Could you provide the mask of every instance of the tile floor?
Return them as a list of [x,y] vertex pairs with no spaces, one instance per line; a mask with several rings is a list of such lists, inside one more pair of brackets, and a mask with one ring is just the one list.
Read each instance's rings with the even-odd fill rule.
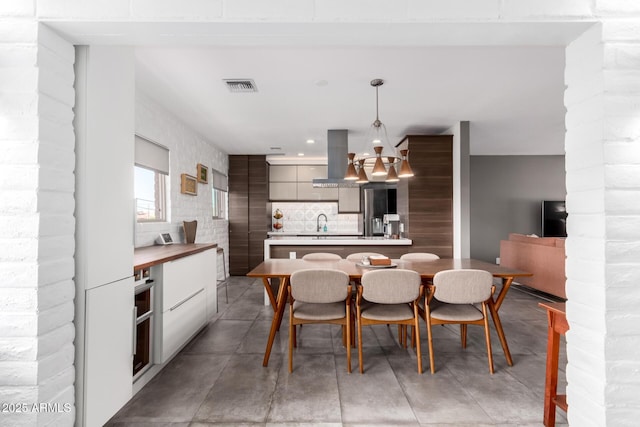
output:
[[[353,353],[353,374],[346,373],[346,350],[341,346],[340,327],[331,325],[305,325],[299,336],[298,348],[294,355],[294,373],[287,372],[288,327],[285,319],[277,337],[268,368],[261,366],[272,315],[271,307],[263,305],[262,281],[241,277],[230,277],[229,282],[229,304],[224,303],[224,285],[219,288],[219,312],[206,328],[190,343],[108,423],[108,427],[213,426],[471,426],[542,426],[546,341],[546,313],[537,305],[542,299],[513,286],[500,311],[515,366],[507,366],[496,334],[492,335],[496,373],[489,375],[482,328],[470,326],[467,350],[460,348],[458,327],[436,327],[434,333],[436,373],[430,375],[425,328],[421,329],[425,374],[417,375],[415,352],[401,348],[397,343],[395,327],[367,327],[363,333],[365,374],[358,373],[357,352]],[[563,372],[567,361],[563,341],[560,364]],[[558,411],[558,425],[566,425],[565,413]],[[564,372],[561,373],[560,393],[564,391]]]

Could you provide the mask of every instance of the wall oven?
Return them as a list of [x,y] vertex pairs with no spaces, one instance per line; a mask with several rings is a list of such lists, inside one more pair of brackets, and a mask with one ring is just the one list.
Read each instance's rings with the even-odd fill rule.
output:
[[153,326],[154,318],[154,283],[150,276],[150,268],[145,269],[141,269],[135,272],[135,298],[134,311],[133,344],[134,351],[133,360],[133,372],[134,380],[150,368],[153,363]]

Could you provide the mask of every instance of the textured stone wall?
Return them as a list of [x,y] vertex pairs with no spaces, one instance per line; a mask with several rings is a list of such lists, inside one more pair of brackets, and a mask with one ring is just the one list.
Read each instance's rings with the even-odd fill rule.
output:
[[[72,124],[74,99],[73,78],[74,48],[47,28],[29,20],[0,22],[0,314],[0,401],[3,411],[0,415],[0,424],[16,426],[55,425],[70,425],[74,418],[74,325],[74,231],[74,137]],[[23,2],[4,2],[0,9],[12,8],[15,13],[29,12]]]

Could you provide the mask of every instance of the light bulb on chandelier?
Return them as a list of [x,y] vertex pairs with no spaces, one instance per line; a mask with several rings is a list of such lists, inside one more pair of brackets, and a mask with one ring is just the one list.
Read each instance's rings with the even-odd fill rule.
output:
[[[360,155],[354,152],[348,153],[348,163],[347,170],[344,177],[345,180],[354,180],[358,183],[365,183],[369,181],[365,170],[365,166],[373,164],[372,175],[377,178],[386,177],[384,182],[397,182],[401,178],[406,178],[414,176],[408,161],[408,150],[400,150],[400,156],[387,155],[383,155],[383,151],[386,147],[395,155],[395,150],[389,145],[387,134],[386,127],[379,119],[378,90],[385,82],[381,79],[374,79],[370,83],[376,90],[376,119],[370,126],[367,139],[367,143],[370,141],[375,152],[374,156],[369,155],[367,146]],[[399,163],[399,174],[396,170],[395,164]]]

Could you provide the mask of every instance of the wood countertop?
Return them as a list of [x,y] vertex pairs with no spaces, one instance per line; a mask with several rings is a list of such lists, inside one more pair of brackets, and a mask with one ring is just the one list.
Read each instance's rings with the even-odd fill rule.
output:
[[134,270],[150,267],[211,249],[217,248],[217,244],[213,243],[205,243],[203,244],[180,244],[160,245],[137,248],[134,251]]

